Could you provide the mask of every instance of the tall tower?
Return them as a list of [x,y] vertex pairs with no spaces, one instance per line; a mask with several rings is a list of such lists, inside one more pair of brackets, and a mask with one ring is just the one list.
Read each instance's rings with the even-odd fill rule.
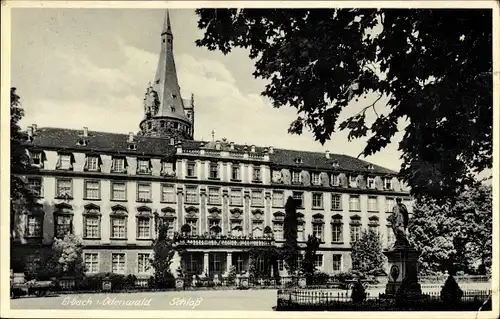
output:
[[165,16],[164,23],[161,35],[161,50],[157,69],[153,84],[149,83],[144,99],[144,118],[140,124],[140,128],[143,135],[173,138],[176,140],[189,140],[193,139],[194,114],[194,99],[188,100],[184,100],[181,95],[175,64],[173,52],[173,36],[171,28],[169,13],[167,9]]

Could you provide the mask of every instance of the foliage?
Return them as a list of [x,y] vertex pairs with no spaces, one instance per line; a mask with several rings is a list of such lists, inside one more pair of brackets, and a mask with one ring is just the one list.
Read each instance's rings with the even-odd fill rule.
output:
[[305,253],[302,262],[302,272],[306,278],[306,282],[308,285],[312,284],[316,270],[315,261],[316,253],[319,248],[320,244],[320,239],[314,236],[309,235],[307,240]]
[[447,303],[454,304],[459,303],[463,295],[463,292],[454,278],[450,275],[445,282],[445,283],[442,288],[440,295],[440,297],[442,301]]
[[[262,278],[266,279],[270,277],[271,270],[272,268],[275,275],[278,272],[277,263],[281,256],[281,251],[275,247],[252,247],[249,251],[250,258],[248,271],[251,278],[255,280]],[[258,259],[263,260],[265,268],[263,272],[258,268],[256,263]]]
[[491,267],[492,245],[492,187],[478,184],[463,192],[458,196],[455,204],[447,204],[441,205],[432,199],[428,198],[422,198],[416,201],[409,227],[410,239],[415,247],[421,251],[420,262],[420,269],[423,274],[448,271],[451,275],[460,270],[466,273],[475,273],[475,264],[480,263],[480,267],[485,273],[490,271]]
[[315,273],[312,279],[311,285],[324,285],[328,284],[330,277],[327,273],[321,272],[317,272],[319,273]]
[[[319,142],[324,143],[337,130],[348,130],[348,139],[367,138],[366,146],[360,155],[369,156],[385,148],[398,131],[400,126],[404,125],[404,135],[399,145],[403,161],[400,172],[414,195],[426,194],[436,199],[452,198],[473,181],[474,174],[492,166],[492,10],[404,9],[234,9],[197,9],[198,26],[204,33],[203,37],[196,41],[197,45],[228,54],[234,48],[249,49],[251,59],[255,60],[254,76],[268,81],[262,95],[271,99],[275,108],[289,106],[298,109],[298,118],[290,124],[289,132],[299,134],[308,127]],[[374,102],[367,102],[358,113],[359,100],[367,100],[367,96],[373,96]],[[376,103],[381,100],[387,104],[385,112],[377,112]],[[338,125],[341,112],[346,109],[350,115]],[[376,120],[370,120],[367,111],[372,111]]]
[[165,223],[158,228],[158,237],[153,244],[153,256],[151,260],[151,266],[155,269],[154,278],[157,288],[170,288],[175,286],[175,278],[170,269],[172,262],[172,260],[176,252],[175,240],[168,237],[168,225]]
[[85,267],[83,259],[83,244],[80,238],[71,234],[67,234],[63,239],[55,238],[52,248],[54,254],[50,257],[50,260],[55,261],[58,272],[61,276],[67,276],[82,277],[85,272]]
[[227,275],[227,281],[228,285],[235,285],[236,281],[237,270],[235,266],[233,264],[231,267],[230,265],[229,271]]
[[352,246],[351,259],[352,257],[352,270],[358,272],[362,276],[378,274],[384,272],[384,267],[385,257],[382,252],[382,244],[380,234],[374,230],[368,229],[370,230],[363,230],[359,239]]
[[289,197],[285,205],[284,233],[285,243],[282,250],[282,256],[288,271],[292,274],[296,273],[297,267],[298,248],[297,239],[297,211],[296,213],[297,204],[295,200],[291,197]]
[[30,164],[30,159],[24,144],[28,137],[26,133],[20,129],[19,122],[24,115],[24,111],[21,106],[20,98],[16,92],[16,88],[11,88],[10,93],[10,110],[11,114],[10,123],[10,168],[11,172],[10,179],[10,196],[11,204],[10,225],[11,237],[21,236],[22,232],[16,229],[16,215],[32,208],[36,203],[36,199],[27,184],[26,179],[23,175],[33,170]]

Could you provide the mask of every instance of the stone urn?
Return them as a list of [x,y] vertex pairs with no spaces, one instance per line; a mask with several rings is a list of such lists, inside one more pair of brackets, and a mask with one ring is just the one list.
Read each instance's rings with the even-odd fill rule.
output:
[[177,277],[175,280],[175,285],[176,289],[183,289],[184,287],[184,278],[182,277]]
[[192,287],[196,287],[197,282],[196,275],[193,275],[192,278]]

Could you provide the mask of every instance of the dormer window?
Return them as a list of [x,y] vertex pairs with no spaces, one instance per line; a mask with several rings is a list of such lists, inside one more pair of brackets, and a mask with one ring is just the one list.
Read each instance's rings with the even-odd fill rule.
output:
[[294,161],[296,164],[302,164],[303,162],[304,161],[300,158],[295,158]]
[[374,170],[374,165],[372,164],[370,164],[366,167],[370,170]]
[[68,170],[74,169],[73,168],[73,156],[70,154],[59,154],[59,158],[58,162],[56,166],[57,169]]
[[37,167],[43,167],[43,153],[41,152],[30,152],[30,156],[32,165],[36,166]]
[[90,171],[99,171],[100,169],[100,157],[98,156],[90,155],[86,157],[85,164],[85,170]]
[[128,149],[131,150],[136,150],[136,145],[137,144],[131,143],[128,145]]
[[137,169],[137,173],[140,174],[149,174],[151,173],[150,166],[150,160],[148,159],[138,159]]
[[318,173],[313,173],[311,174],[312,180],[312,184],[315,185],[319,185],[320,183],[320,174]]
[[175,99],[177,98],[177,95],[173,94],[172,93],[172,98]]
[[338,174],[331,174],[330,179],[332,180],[330,181],[332,186],[339,186],[340,184],[340,179]]
[[173,107],[171,107],[171,112],[174,113],[175,113],[175,108]]
[[292,183],[295,184],[300,184],[301,182],[301,175],[299,171],[292,171]]
[[367,188],[371,189],[375,188],[375,178],[373,177],[368,177],[367,180]]
[[169,176],[174,176],[175,174],[174,163],[165,161],[163,162],[162,163],[162,175]]
[[87,140],[86,140],[82,138],[78,140],[77,145],[80,146],[87,146],[88,143]]
[[338,161],[334,161],[333,163],[332,161],[332,167],[337,168],[340,166],[339,162]]
[[124,157],[114,157],[112,160],[112,164],[111,171],[114,173],[124,173],[126,170],[126,161]]
[[392,189],[391,180],[390,178],[384,178],[384,189],[386,190],[390,190]]
[[350,175],[349,178],[349,186],[352,188],[356,188],[357,186],[357,176],[353,175]]
[[256,182],[261,182],[261,171],[260,167],[254,166],[253,169],[253,181]]

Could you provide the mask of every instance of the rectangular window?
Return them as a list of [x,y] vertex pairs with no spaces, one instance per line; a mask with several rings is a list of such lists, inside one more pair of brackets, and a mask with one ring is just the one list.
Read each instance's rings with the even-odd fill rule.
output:
[[138,160],[137,169],[137,173],[140,174],[148,174],[151,172],[150,169],[150,160],[148,159],[140,159]]
[[138,256],[138,273],[147,273],[149,272],[151,268],[150,263],[150,254],[148,253],[139,253]]
[[321,254],[316,254],[315,257],[314,264],[316,268],[321,268],[323,265],[323,255]]
[[85,216],[85,238],[98,238],[100,237],[100,233],[99,228],[100,220],[99,216]]
[[65,154],[61,154],[59,157],[59,168],[61,169],[68,170],[72,168],[71,157],[71,155]]
[[151,236],[151,228],[150,226],[151,222],[150,218],[138,218],[137,223],[137,238],[142,239],[149,239]]
[[315,208],[323,208],[323,194],[321,193],[313,193],[312,196],[312,207]]
[[231,220],[231,234],[234,236],[241,236],[242,234],[242,221],[240,220]]
[[113,158],[112,163],[112,172],[117,173],[124,173],[125,171],[125,158],[121,158],[119,157],[117,158]]
[[36,166],[41,166],[43,164],[42,161],[42,153],[40,152],[31,152],[30,155],[31,159],[31,163]]
[[193,162],[188,162],[187,165],[187,177],[196,177],[196,164]]
[[175,175],[174,163],[170,162],[164,162],[166,161],[162,162],[162,174],[165,175],[171,176]]
[[301,175],[299,171],[292,171],[292,183],[295,184],[300,184],[301,180]]
[[350,228],[350,239],[351,243],[353,243],[357,241],[360,237],[361,231],[361,225],[351,225]]
[[296,200],[297,204],[297,207],[302,208],[303,206],[303,192],[293,192],[292,197]]
[[211,272],[215,272],[217,273],[221,271],[222,269],[221,257],[219,253],[218,255],[217,253],[215,254],[210,254],[209,261],[209,271]]
[[318,173],[312,173],[311,176],[312,184],[315,185],[320,185],[320,174]]
[[261,180],[261,171],[260,167],[256,166],[253,166],[253,181],[258,182],[262,181]]
[[375,178],[371,177],[368,177],[367,180],[367,188],[372,189],[376,188],[375,187]]
[[189,203],[194,204],[198,203],[198,188],[195,186],[186,186],[186,203]]
[[124,182],[113,182],[112,180],[111,185],[111,192],[112,200],[126,200],[126,183]]
[[378,202],[377,197],[373,196],[370,196],[368,199],[368,211],[377,212],[378,212]]
[[163,202],[174,203],[176,202],[176,198],[175,189],[174,185],[162,184],[162,194],[161,201]]
[[254,206],[263,206],[263,195],[261,190],[252,190],[251,195],[251,205]]
[[125,272],[125,254],[123,253],[113,253],[112,256],[112,271],[113,273],[124,274]]
[[315,234],[316,238],[319,238],[323,243],[324,241],[324,231],[323,233],[324,224],[319,223],[315,223],[311,226],[313,226],[313,234]]
[[272,204],[273,207],[283,207],[284,205],[284,193],[281,191],[273,191]]
[[299,254],[297,257],[297,269],[301,269],[302,267],[303,256]]
[[28,181],[28,187],[33,195],[33,196],[38,197],[42,197],[42,179],[40,178],[29,178]]
[[99,257],[98,253],[85,253],[85,262],[86,272],[89,273],[98,273],[99,271]]
[[59,179],[56,181],[57,187],[57,192],[56,196],[59,197],[67,197],[72,198],[72,180],[70,179]]
[[352,211],[360,211],[360,200],[359,196],[355,195],[350,195],[349,198],[349,210]]
[[333,257],[332,269],[334,272],[338,272],[341,271],[342,267],[341,262],[342,264],[342,255],[336,254],[334,254]]
[[391,180],[390,178],[384,178],[384,189],[386,190],[390,190],[392,189],[392,185]]
[[230,202],[231,205],[242,205],[242,191],[239,189],[231,189]]
[[330,196],[332,196],[331,200],[332,210],[342,210],[342,195],[340,194],[333,194]]
[[137,197],[138,201],[151,201],[151,184],[143,183],[138,183],[137,186]]
[[357,186],[357,176],[354,175],[350,175],[349,178],[349,187],[354,188],[358,187]]
[[194,257],[191,253],[187,262],[187,267],[186,267],[188,272],[193,273],[197,273],[198,271],[198,262],[195,255]]
[[303,223],[299,223],[297,226],[297,240],[300,241],[304,241],[305,239],[305,232],[304,225]]
[[219,167],[218,163],[212,163],[211,161],[210,166],[210,173],[209,177],[212,179],[219,179]]
[[43,215],[28,215],[27,220],[26,237],[42,237],[43,235]]
[[99,169],[99,157],[95,156],[88,156],[86,160],[87,168],[88,171],[98,171]]
[[340,179],[338,174],[331,174],[330,177],[330,182],[332,186],[340,186]]
[[217,205],[221,204],[220,188],[209,188],[208,191],[208,200],[209,204],[213,205]]
[[386,212],[392,212],[392,208],[393,209],[395,205],[395,201],[394,198],[387,197],[386,200]]
[[112,226],[111,233],[111,238],[116,239],[126,239],[127,236],[126,231],[126,223],[127,219],[124,217],[112,217],[111,220],[111,228]]
[[232,167],[232,179],[235,180],[241,180],[240,173],[240,168],[238,164],[233,164]]
[[56,215],[56,237],[59,238],[64,238],[64,236],[68,234],[72,234],[73,230],[72,224],[73,218],[71,215]]
[[85,181],[85,199],[100,199],[100,182],[98,181]]
[[332,242],[339,243],[343,242],[342,229],[342,224],[337,222],[337,223],[332,224]]
[[273,231],[275,240],[283,240],[283,223],[282,223],[277,222],[273,223]]

